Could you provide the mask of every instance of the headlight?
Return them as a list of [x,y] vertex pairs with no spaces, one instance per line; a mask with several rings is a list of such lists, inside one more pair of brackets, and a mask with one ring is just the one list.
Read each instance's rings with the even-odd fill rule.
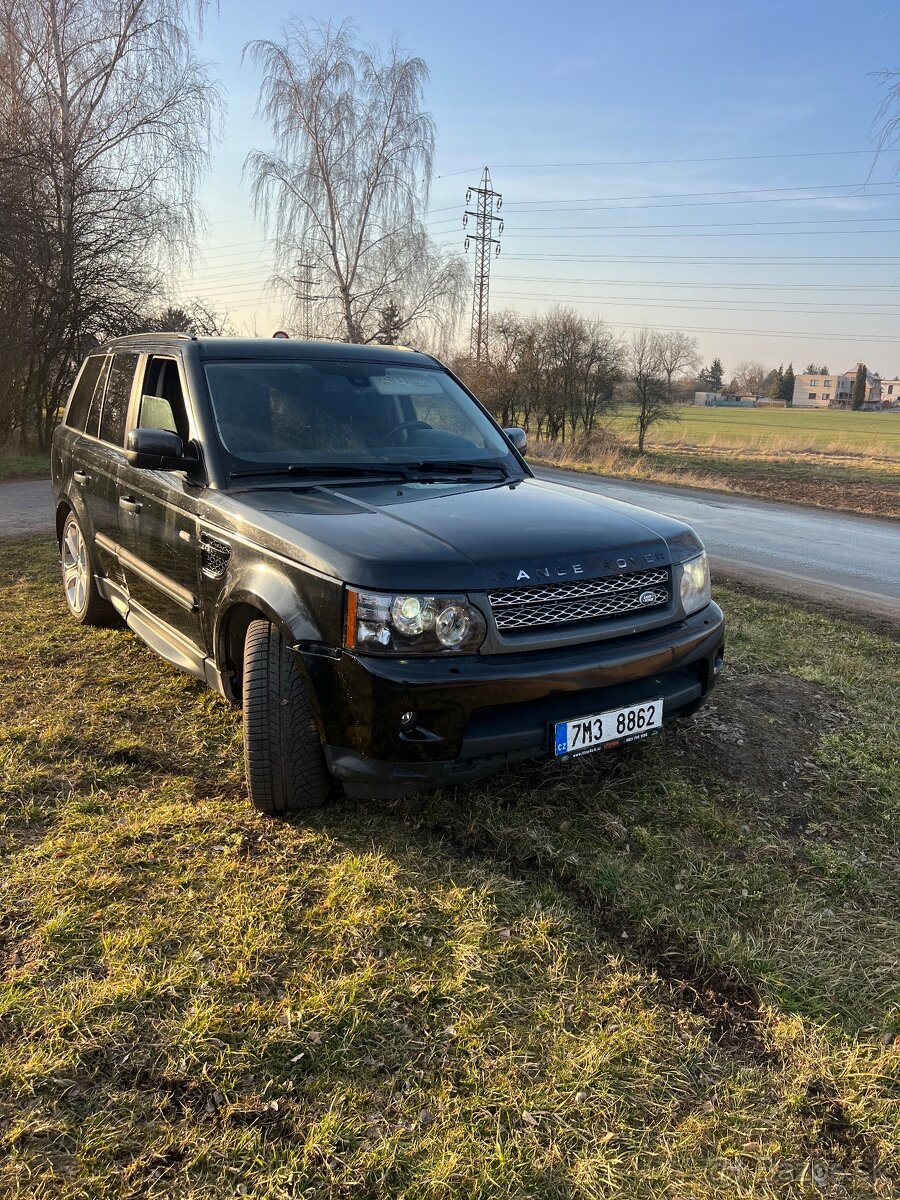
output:
[[348,588],[345,634],[345,645],[349,648],[372,653],[415,654],[474,653],[482,643],[486,630],[485,621],[480,611],[469,603],[466,596],[440,596],[405,594],[395,595],[379,594]]
[[680,592],[682,605],[686,615],[691,615],[711,602],[711,588],[707,554],[704,552],[698,556],[681,564],[681,577]]

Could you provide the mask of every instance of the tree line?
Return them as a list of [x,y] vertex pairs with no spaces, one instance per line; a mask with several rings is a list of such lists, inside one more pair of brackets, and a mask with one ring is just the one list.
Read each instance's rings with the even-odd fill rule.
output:
[[[206,0],[0,0],[0,363],[0,449],[12,441],[45,449],[79,364],[92,348],[113,336],[161,328],[206,334],[224,332],[228,320],[202,304],[173,297],[171,279],[190,262],[198,231],[196,189],[208,161],[222,112],[220,89],[195,51]],[[356,45],[351,24],[310,24],[289,21],[278,39],[251,42],[246,51],[260,73],[259,109],[270,129],[272,149],[252,151],[244,167],[253,201],[275,243],[271,288],[282,293],[299,329],[302,302],[294,282],[297,260],[308,263],[317,291],[316,333],[356,342],[418,340],[446,349],[460,310],[467,274],[464,259],[438,248],[424,226],[436,131],[422,103],[427,66],[393,41],[385,52]]]
[[16,433],[22,440],[45,448],[79,361],[97,341],[140,327],[164,304],[166,277],[193,242],[196,228],[194,193],[210,147],[220,97],[206,67],[195,54],[192,37],[199,13],[180,0],[2,0],[0,7],[0,362],[0,446]]
[[457,372],[504,426],[521,425],[536,437],[564,442],[580,432],[589,433],[606,427],[610,417],[624,410],[633,426],[639,452],[643,453],[647,432],[659,421],[677,419],[676,404],[688,398],[684,383],[700,363],[697,340],[677,330],[637,329],[628,338],[618,335],[597,318],[585,317],[569,307],[559,306],[543,314],[528,316],[507,308],[492,317],[489,325],[488,358],[480,363],[461,356],[452,363]]

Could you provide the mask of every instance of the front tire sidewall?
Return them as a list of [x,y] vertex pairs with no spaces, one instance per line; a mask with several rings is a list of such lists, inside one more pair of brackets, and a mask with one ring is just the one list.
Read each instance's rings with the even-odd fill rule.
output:
[[314,717],[311,698],[300,669],[277,627],[267,621],[257,620],[250,624],[245,641],[243,669],[243,704],[245,765],[249,793],[255,807],[266,814],[279,816],[320,807],[331,797],[332,787]]

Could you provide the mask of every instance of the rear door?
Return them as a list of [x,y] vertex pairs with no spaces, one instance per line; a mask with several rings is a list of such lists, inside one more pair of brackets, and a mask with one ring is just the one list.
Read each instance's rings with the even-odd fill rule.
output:
[[118,475],[124,465],[124,438],[125,416],[130,399],[138,355],[124,353],[106,356],[95,388],[82,435],[77,447],[78,469],[73,472],[73,485],[79,488],[86,511],[100,571],[121,586],[122,577],[117,564],[118,534]]
[[[73,504],[80,519],[84,520],[82,489],[85,481],[85,473],[81,468],[78,452],[83,433],[88,423],[91,406],[107,365],[106,355],[90,355],[83,363],[72,391],[62,423],[54,434],[52,457],[52,475],[58,495],[67,499]],[[90,533],[88,522],[84,521],[86,533]],[[102,385],[99,392],[102,399]]]
[[[198,600],[200,563],[197,536],[198,501],[203,488],[188,480],[184,472],[138,469],[125,463],[119,475],[118,537],[120,546],[120,561],[126,577],[130,601],[199,648],[203,643]],[[161,428],[179,433],[186,445],[192,433],[186,399],[186,387],[179,361],[176,357],[143,355],[127,428]]]

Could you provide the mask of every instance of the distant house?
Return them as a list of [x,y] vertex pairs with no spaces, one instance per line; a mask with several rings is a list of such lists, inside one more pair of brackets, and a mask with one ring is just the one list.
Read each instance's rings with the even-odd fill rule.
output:
[[900,378],[893,378],[891,379],[882,379],[880,393],[881,406],[885,408],[900,408]]
[[[857,367],[847,372],[836,374],[805,374],[796,376],[793,397],[793,408],[850,408],[852,404],[852,390],[856,375]],[[866,405],[878,406],[882,398],[881,388],[883,382],[878,374],[867,370],[867,386]]]

